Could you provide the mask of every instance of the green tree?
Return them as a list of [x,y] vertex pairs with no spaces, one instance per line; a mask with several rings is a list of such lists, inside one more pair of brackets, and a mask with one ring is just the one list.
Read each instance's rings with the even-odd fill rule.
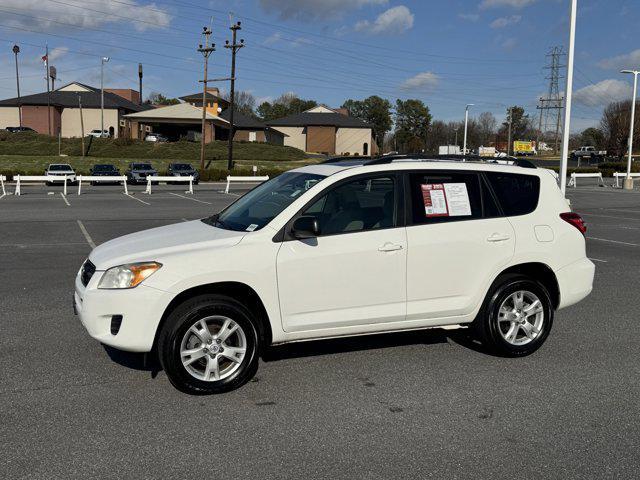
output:
[[579,136],[579,140],[580,146],[593,146],[600,150],[606,148],[606,141],[604,132],[598,128],[591,127],[582,131]]
[[264,102],[258,106],[257,111],[258,116],[266,121],[284,117],[290,115],[300,113],[317,106],[317,102],[314,100],[307,100],[301,99],[296,95],[292,93],[285,93],[272,102]]
[[158,92],[152,92],[149,96],[145,104],[160,105],[166,106],[169,105],[174,105],[180,103],[180,100],[176,98],[169,98]]
[[524,107],[515,105],[507,109],[507,113],[506,118],[501,127],[500,132],[501,136],[507,141],[508,136],[509,123],[511,119],[511,141],[520,140],[529,140],[535,135],[533,131],[529,116],[525,111]]
[[346,108],[351,116],[358,118],[372,125],[376,142],[380,148],[382,148],[385,134],[390,130],[392,125],[391,108],[391,103],[387,100],[375,95],[362,100],[356,100],[348,99],[343,103],[342,108]]
[[402,151],[409,152],[413,152],[425,148],[428,132],[432,117],[428,107],[421,100],[413,99],[402,100],[398,99],[396,102],[396,109],[395,118],[396,128],[395,132],[398,146]]

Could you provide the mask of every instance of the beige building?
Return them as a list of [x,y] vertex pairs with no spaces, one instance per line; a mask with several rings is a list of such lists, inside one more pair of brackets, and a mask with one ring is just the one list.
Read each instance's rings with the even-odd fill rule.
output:
[[373,147],[375,154],[375,148],[372,127],[358,118],[348,116],[340,111],[334,110],[324,106],[318,106],[301,113],[266,122],[267,126],[284,134],[284,145],[294,147],[312,153],[323,153],[329,155],[371,155]]
[[[53,91],[30,95],[0,101],[0,129],[19,126],[29,127],[40,133],[55,135],[59,133],[64,137],[81,137],[83,122],[85,136],[94,129],[99,130],[102,124],[101,115],[101,93],[99,89],[76,82],[72,82]],[[134,103],[123,97],[105,89],[104,96],[104,129],[109,131],[113,137],[117,137],[123,132],[124,124],[122,117],[128,113],[140,111],[148,107]],[[80,103],[82,107],[82,122],[80,116]],[[128,90],[118,90],[126,94]]]

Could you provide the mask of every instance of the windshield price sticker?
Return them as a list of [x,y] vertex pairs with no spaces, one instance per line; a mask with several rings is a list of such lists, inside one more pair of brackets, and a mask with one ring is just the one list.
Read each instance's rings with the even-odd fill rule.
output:
[[470,216],[472,213],[466,183],[460,183],[432,184],[422,184],[421,187],[425,210],[425,216],[430,217],[455,216]]
[[255,230],[258,226],[257,224],[250,224],[246,229],[246,231],[251,232]]

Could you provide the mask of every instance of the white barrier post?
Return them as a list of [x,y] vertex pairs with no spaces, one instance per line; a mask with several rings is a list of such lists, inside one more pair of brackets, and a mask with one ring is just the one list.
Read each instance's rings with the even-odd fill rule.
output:
[[64,175],[64,185],[63,190],[65,197],[67,194],[67,179],[68,179],[67,175]]
[[116,182],[121,183],[124,187],[124,193],[128,195],[128,190],[126,181],[128,177],[124,176],[78,176],[78,195],[82,194],[81,193],[82,181],[94,182],[98,183],[102,181],[103,182]]
[[19,196],[20,196],[20,175],[17,175],[13,177],[16,179],[16,186],[15,190],[14,195]]
[[595,173],[575,173],[575,172],[571,174],[570,180],[567,184],[567,186],[573,186],[575,189],[577,186],[576,178],[596,178],[599,180],[599,184],[604,185],[603,177],[601,172]]
[[4,187],[4,182],[6,178],[5,176],[1,175],[0,176],[0,183],[2,191],[2,195],[6,195],[5,186]]
[[269,176],[251,176],[247,177],[235,176],[227,176],[227,182],[224,194],[225,193],[229,194],[230,184],[233,181],[249,183],[260,183],[269,180]]
[[147,187],[144,193],[151,194],[151,184],[152,180],[156,182],[189,182],[189,191],[184,193],[189,193],[193,194],[193,176],[147,176]]
[[193,194],[193,175],[189,176],[189,193],[192,194]]
[[77,194],[80,195],[81,193],[82,180],[82,176],[80,175],[77,176],[78,185],[78,189]]
[[144,193],[149,194],[150,196],[151,192],[151,180],[149,176],[147,176],[147,185],[146,189]]

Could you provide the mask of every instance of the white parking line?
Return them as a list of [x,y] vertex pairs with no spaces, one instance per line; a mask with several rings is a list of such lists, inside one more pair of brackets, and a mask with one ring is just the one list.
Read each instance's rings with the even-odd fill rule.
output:
[[70,204],[67,199],[65,195],[62,193],[60,193],[60,194],[67,206],[70,206]]
[[81,220],[77,220],[78,225],[86,240],[89,245],[90,246],[94,249],[96,248],[96,244],[95,244],[87,230],[83,224]]
[[223,190],[221,190],[216,193],[219,193],[227,195],[231,195],[237,197],[241,197],[242,195],[230,192],[226,192]]
[[167,192],[170,194],[178,197],[188,199],[197,202],[205,204],[213,205],[211,204],[213,203],[205,201],[189,197],[171,192]]
[[591,257],[587,257],[591,260],[597,262],[608,263],[608,261],[606,260],[598,259]]
[[633,243],[621,241],[606,239],[588,236],[587,239],[612,243],[625,245],[632,246],[640,246],[640,244]]
[[615,208],[601,208],[601,210],[620,211],[618,212],[629,213],[640,213],[640,210],[634,210]]
[[124,194],[130,198],[147,205],[150,205],[150,203],[144,201],[131,195],[132,194]]

